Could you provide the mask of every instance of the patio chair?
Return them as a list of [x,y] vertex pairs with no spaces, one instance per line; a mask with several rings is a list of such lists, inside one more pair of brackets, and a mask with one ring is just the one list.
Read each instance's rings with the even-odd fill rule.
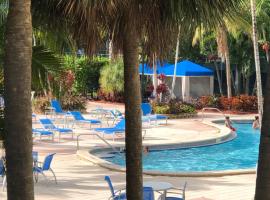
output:
[[105,176],[104,180],[108,183],[109,188],[111,192],[111,197],[108,199],[115,200],[126,200],[126,193],[124,192],[122,193],[121,191],[123,190],[114,190],[114,188],[112,184],[111,180],[109,176]]
[[36,183],[37,181],[38,183],[38,175],[41,174],[47,181],[47,178],[44,172],[50,171],[53,174],[55,182],[57,185],[57,180],[54,172],[51,168],[51,163],[53,158],[55,154],[55,153],[51,154],[50,154],[45,157],[44,161],[41,166],[34,165],[33,170],[34,175]]
[[[187,183],[186,181],[183,187],[184,188],[173,188],[167,191],[166,194],[165,200],[185,200],[185,192],[187,184]],[[172,195],[174,196],[171,196]]]
[[154,200],[154,192],[152,187],[143,187],[143,200]]
[[112,110],[109,110],[109,112],[110,116],[105,118],[107,118],[107,122],[109,126],[108,120],[109,121],[110,120],[112,120],[112,124],[114,124],[118,121],[124,119],[124,117],[120,111],[116,109]]
[[60,142],[61,134],[70,134],[72,135],[72,139],[73,139],[74,133],[72,129],[66,128],[60,128],[56,127],[50,119],[40,119],[40,121],[44,128],[50,131],[57,132],[59,133],[59,140]]
[[80,123],[85,123],[90,124],[90,129],[91,127],[91,125],[99,125],[101,126],[102,124],[100,120],[90,119],[85,119],[81,113],[82,112],[76,111],[70,111],[69,113],[72,115],[75,120],[75,122]]
[[94,131],[99,132],[103,134],[103,136],[104,138],[104,134],[111,135],[113,135],[113,140],[114,142],[114,138],[115,134],[120,133],[124,133],[125,131],[125,119],[120,120],[117,124],[116,123],[114,127],[102,128],[95,128]]
[[39,129],[35,128],[37,129],[32,129],[32,131],[34,135],[34,136],[39,135],[41,141],[42,137],[43,136],[49,136],[47,137],[51,136],[51,139],[54,140],[54,133],[52,131],[44,129]]
[[151,104],[147,103],[142,103],[141,106],[142,112],[144,117],[145,116],[149,117],[149,119],[150,123],[151,121],[155,121],[157,123],[158,120],[164,120],[166,121],[166,125],[167,123],[168,117],[164,115],[154,114],[152,114],[152,108]]
[[48,109],[52,109],[54,112],[54,114],[59,115],[66,115],[67,113],[63,111],[61,106],[58,100],[51,100],[51,107]]

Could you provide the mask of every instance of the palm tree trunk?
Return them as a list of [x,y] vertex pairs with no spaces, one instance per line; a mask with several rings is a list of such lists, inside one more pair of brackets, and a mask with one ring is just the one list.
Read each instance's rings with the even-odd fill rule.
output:
[[177,39],[176,50],[175,59],[174,74],[172,82],[171,95],[171,99],[175,98],[174,90],[175,86],[176,77],[177,67],[178,58],[179,54],[179,50],[180,36],[181,27],[179,24]]
[[138,66],[138,37],[136,31],[133,26],[128,24],[128,27],[124,33],[123,49],[124,67],[124,76],[125,84],[124,82],[125,104],[126,133],[126,173],[127,195],[128,200],[142,200],[142,138],[141,131],[142,127],[141,116],[141,99],[140,86]]
[[256,76],[257,89],[258,107],[258,111],[260,116],[260,120],[262,120],[263,109],[263,105],[262,86],[261,78],[260,61],[259,55],[258,42],[257,28],[256,15],[256,4],[255,0],[251,0],[251,10],[252,18],[253,36],[254,55],[255,60]]
[[158,82],[157,67],[157,62],[155,54],[153,56],[153,85],[154,87],[153,94],[155,98],[155,100],[156,102],[158,98],[157,97],[157,90]]
[[5,102],[5,141],[7,168],[7,186],[8,200],[34,200],[32,161],[32,134],[31,101],[31,71],[32,49],[32,25],[30,8],[31,4],[31,0],[23,0],[21,1],[10,1],[9,8],[9,12],[7,21],[4,70]]
[[225,54],[226,66],[226,72],[227,88],[227,97],[230,98],[232,97],[232,87],[231,74],[230,59],[229,52],[227,49]]
[[262,121],[261,134],[259,152],[259,156],[257,170],[256,190],[255,193],[255,200],[270,200],[270,165],[269,157],[270,153],[270,131],[269,133],[270,127],[270,114],[269,116],[270,110],[270,73],[268,73],[265,95],[264,112]]
[[215,60],[214,63],[216,71],[218,82],[219,87],[220,95],[223,96],[222,85],[220,74],[217,63]]

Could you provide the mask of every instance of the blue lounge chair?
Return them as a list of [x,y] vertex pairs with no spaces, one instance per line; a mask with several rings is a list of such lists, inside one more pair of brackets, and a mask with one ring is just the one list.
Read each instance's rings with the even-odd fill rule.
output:
[[159,120],[164,120],[166,121],[166,125],[167,123],[168,117],[164,115],[152,114],[152,109],[151,104],[147,103],[142,103],[141,106],[142,111],[143,115],[143,121],[145,121],[145,117],[148,117],[149,119],[149,121],[153,121],[157,122]]
[[85,119],[81,113],[82,112],[76,111],[70,111],[69,113],[72,115],[76,122],[81,123],[85,123],[90,124],[90,129],[91,127],[91,125],[101,125],[101,121],[100,120],[90,119]]
[[40,119],[40,121],[44,128],[50,131],[57,132],[59,133],[59,140],[60,142],[61,134],[72,134],[72,140],[73,138],[74,133],[72,129],[66,128],[60,128],[56,127],[50,119]]
[[[186,181],[183,187],[184,188],[172,188],[173,191],[168,190],[166,193],[166,195],[165,200],[185,200],[185,192],[187,184],[187,183]],[[174,196],[169,196],[172,194],[174,194]]]
[[114,142],[114,137],[116,133],[124,133],[125,131],[125,119],[120,120],[117,124],[116,123],[114,127],[104,128],[95,128],[94,131],[99,132],[101,132],[103,135],[104,138],[104,134],[113,135],[113,140]]
[[42,138],[42,136],[51,136],[52,140],[54,140],[54,133],[52,131],[44,129],[39,129],[35,128],[37,129],[32,129],[32,131],[34,135],[34,136],[39,135],[40,137],[40,141]]
[[55,182],[57,185],[57,180],[54,172],[51,168],[51,163],[53,158],[55,154],[55,153],[48,155],[45,158],[43,164],[42,162],[42,166],[35,166],[34,164],[33,171],[36,182],[38,181],[38,176],[39,174],[43,175],[43,176],[47,181],[47,178],[44,172],[50,171],[53,174]]
[[143,187],[143,200],[154,200],[154,192],[152,187]]
[[125,191],[123,194],[121,190],[114,190],[114,188],[112,184],[111,180],[109,176],[105,176],[104,180],[108,183],[109,188],[111,192],[111,198],[108,199],[115,200],[126,200],[126,195]]
[[67,113],[63,111],[61,106],[58,100],[51,100],[51,109],[52,107],[56,115],[66,115]]
[[0,160],[0,177],[1,175],[3,179],[2,183],[2,187],[3,191],[4,191],[6,184],[6,164],[5,166],[6,162],[5,157],[2,157]]

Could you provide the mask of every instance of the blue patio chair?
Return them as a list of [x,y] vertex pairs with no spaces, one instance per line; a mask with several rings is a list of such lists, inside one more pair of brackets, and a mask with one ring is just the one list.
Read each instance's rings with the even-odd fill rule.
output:
[[72,138],[73,140],[74,133],[72,129],[66,128],[60,128],[56,127],[50,119],[40,119],[40,121],[44,128],[50,131],[54,131],[53,132],[55,131],[59,133],[59,140],[60,142],[61,134],[72,134]]
[[42,136],[51,136],[51,139],[54,140],[54,133],[52,131],[44,129],[40,129],[36,128],[37,129],[32,129],[32,131],[34,135],[34,136],[39,135],[40,137],[40,141],[42,138]]
[[109,188],[111,192],[111,196],[110,199],[115,200],[126,200],[126,195],[125,191],[124,193],[120,192],[123,190],[114,190],[114,188],[112,184],[111,180],[109,176],[105,176],[104,180],[108,183]]
[[72,115],[76,122],[83,123],[84,123],[90,124],[90,129],[91,127],[91,125],[101,125],[101,121],[100,120],[90,119],[85,119],[81,113],[82,112],[76,111],[70,111],[69,113]]
[[125,119],[120,120],[117,124],[116,123],[114,127],[102,128],[95,128],[94,131],[99,132],[103,134],[103,136],[104,138],[104,134],[111,135],[113,135],[113,140],[114,142],[114,138],[115,134],[120,133],[124,133],[125,131]]
[[51,100],[51,106],[53,109],[56,115],[66,115],[67,113],[63,111],[61,106],[58,100]]
[[51,163],[53,158],[55,154],[55,153],[51,154],[50,154],[45,157],[44,161],[41,166],[34,165],[33,170],[34,176],[37,183],[38,179],[38,175],[41,174],[47,181],[47,178],[44,172],[50,171],[53,174],[55,182],[57,185],[57,180],[54,172],[51,167]]
[[113,110],[109,110],[109,112],[111,116],[111,118],[113,122],[112,124],[116,124],[114,123],[119,120],[124,119],[124,116],[123,115],[119,110],[115,109]]
[[143,187],[143,200],[154,200],[154,192],[152,187]]
[[[165,200],[185,200],[185,192],[187,184],[187,183],[186,181],[183,187],[184,188],[173,188],[167,191],[166,194]],[[170,196],[173,194],[175,196]]]
[[166,125],[167,123],[168,117],[164,115],[154,114],[152,114],[152,108],[151,104],[147,103],[142,103],[141,106],[142,111],[143,115],[143,119],[142,117],[143,121],[147,120],[145,118],[145,116],[148,117],[150,122],[153,121],[157,122],[159,120],[164,120],[166,121]]

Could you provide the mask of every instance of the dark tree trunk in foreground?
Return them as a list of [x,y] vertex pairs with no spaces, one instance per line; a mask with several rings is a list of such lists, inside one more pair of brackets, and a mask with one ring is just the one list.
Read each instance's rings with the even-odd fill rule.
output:
[[31,100],[31,71],[32,49],[32,28],[30,6],[32,1],[28,0],[9,0],[9,12],[7,21],[6,40],[5,54],[4,75],[5,97],[5,142],[7,166],[7,186],[8,200],[34,200],[32,164],[32,135]]
[[270,73],[268,73],[264,102],[264,109],[262,123],[261,134],[259,152],[259,157],[257,171],[256,189],[255,196],[255,200],[270,200],[270,147],[270,96]]
[[142,200],[142,153],[141,116],[141,100],[140,85],[138,67],[138,38],[136,32],[131,24],[127,24],[128,27],[125,32],[124,37],[123,51],[124,61],[124,76],[125,84],[124,88],[125,96],[125,108],[126,130],[126,166],[127,170],[126,174],[127,192],[127,200]]

